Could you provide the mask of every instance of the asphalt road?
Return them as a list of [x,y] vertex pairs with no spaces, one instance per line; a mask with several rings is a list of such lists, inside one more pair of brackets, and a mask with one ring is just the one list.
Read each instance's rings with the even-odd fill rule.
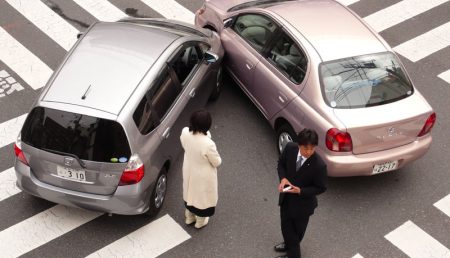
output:
[[[383,237],[407,221],[411,221],[446,247],[450,249],[450,217],[432,205],[450,193],[450,169],[448,129],[450,125],[449,101],[450,97],[450,84],[437,76],[450,68],[450,48],[448,46],[415,62],[400,55],[416,87],[434,108],[438,118],[433,130],[433,144],[428,153],[421,159],[398,171],[370,177],[330,178],[327,192],[319,197],[319,206],[310,221],[306,235],[302,243],[302,254],[306,257],[351,257],[358,253],[365,257],[408,257],[405,253]],[[208,104],[208,108],[213,116],[213,128],[211,132],[224,161],[219,170],[219,204],[208,226],[200,230],[184,225],[184,210],[181,191],[181,155],[171,169],[169,176],[169,192],[164,206],[156,220],[167,213],[192,237],[164,253],[160,257],[274,257],[273,245],[281,241],[276,189],[278,182],[276,171],[277,152],[274,133],[264,118],[237,86],[228,78],[218,102]],[[149,219],[143,216],[111,216],[103,215],[75,229],[24,254],[25,257],[83,257],[150,223]],[[0,26],[54,70],[67,52],[38,29],[4,0],[0,0]],[[396,46],[449,22],[450,1],[411,18],[381,32],[381,34],[391,46]],[[21,193],[0,201],[0,232],[54,206],[55,204]],[[0,59],[0,71],[5,70],[25,88],[13,94],[0,98],[0,124],[27,112],[39,91],[34,90],[11,68]],[[85,30],[83,24],[89,24],[97,20],[71,1],[54,0],[70,23],[79,30]],[[400,2],[396,0],[362,0],[349,6],[360,16],[365,17]],[[137,14],[141,16],[162,17],[159,13],[139,1],[108,0],[124,12]],[[0,148],[0,172],[13,166],[14,155],[12,151],[13,143]],[[201,1],[177,0],[180,4],[193,12],[201,6]]]

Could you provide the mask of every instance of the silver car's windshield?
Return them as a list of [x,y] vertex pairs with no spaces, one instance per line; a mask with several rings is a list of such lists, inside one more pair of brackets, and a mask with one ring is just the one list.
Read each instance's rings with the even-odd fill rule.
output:
[[391,53],[378,54],[359,56],[335,61],[327,62],[320,65],[320,72],[322,92],[325,100],[328,105],[334,108],[357,108],[380,105],[392,102],[410,96],[413,92],[413,87],[395,56]]

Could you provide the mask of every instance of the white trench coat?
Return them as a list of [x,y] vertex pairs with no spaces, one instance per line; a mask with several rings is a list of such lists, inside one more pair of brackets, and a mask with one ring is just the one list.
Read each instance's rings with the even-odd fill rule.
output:
[[180,138],[182,146],[184,150],[184,158],[182,170],[183,172],[183,198],[187,205],[200,209],[204,209],[217,206],[218,198],[218,189],[217,168],[221,163],[222,161],[215,144],[211,138],[211,134],[205,135],[201,133],[194,134],[190,132],[188,127],[184,127],[182,131]]

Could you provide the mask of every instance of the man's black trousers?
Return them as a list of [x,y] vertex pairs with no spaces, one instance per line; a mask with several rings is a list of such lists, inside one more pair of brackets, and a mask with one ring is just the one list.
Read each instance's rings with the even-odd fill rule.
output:
[[309,216],[292,217],[288,215],[287,209],[286,205],[282,205],[280,208],[281,223],[281,227],[282,233],[287,249],[287,254],[289,258],[300,258],[301,256],[300,247],[300,243],[304,236],[309,220]]

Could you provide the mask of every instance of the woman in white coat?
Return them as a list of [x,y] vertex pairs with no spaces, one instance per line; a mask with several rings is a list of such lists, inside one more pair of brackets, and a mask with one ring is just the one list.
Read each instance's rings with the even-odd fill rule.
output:
[[195,222],[195,228],[203,228],[209,221],[209,217],[214,214],[218,199],[218,189],[217,168],[222,161],[215,144],[211,138],[210,129],[212,122],[209,112],[205,110],[199,110],[192,114],[190,120],[190,126],[183,128],[180,138],[182,146],[184,150],[183,173],[183,197],[185,204],[185,208],[186,224],[191,224]]

